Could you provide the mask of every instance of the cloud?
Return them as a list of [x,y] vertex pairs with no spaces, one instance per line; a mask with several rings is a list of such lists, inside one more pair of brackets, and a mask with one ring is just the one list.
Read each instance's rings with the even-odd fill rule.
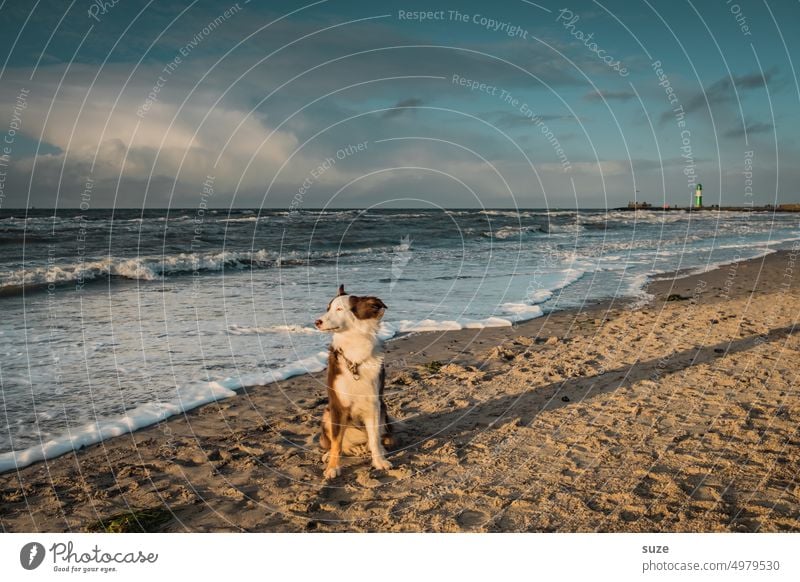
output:
[[774,130],[774,125],[770,123],[754,122],[746,122],[746,125],[740,125],[725,132],[725,137],[732,138],[744,137],[746,135],[769,133]]
[[409,98],[397,102],[392,108],[383,113],[382,118],[386,119],[400,116],[409,113],[413,113],[414,108],[421,106],[425,102],[421,99],[417,98]]
[[[752,73],[741,76],[734,75],[721,78],[702,91],[692,94],[683,104],[684,113],[691,113],[727,103],[736,103],[737,93],[765,87],[774,81],[778,70],[774,68],[763,73]],[[674,112],[672,110],[663,112],[660,119],[663,124],[674,117]]]
[[[89,171],[98,185],[108,183],[107,204],[118,191],[133,206],[145,196],[149,205],[165,206],[174,192],[195,190],[208,174],[214,173],[219,191],[246,190],[261,195],[277,174],[275,185],[294,193],[314,166],[348,144],[387,136],[392,129],[389,120],[414,111],[413,107],[447,96],[470,97],[469,91],[449,81],[455,73],[500,87],[531,90],[577,84],[576,76],[563,65],[563,58],[546,45],[496,41],[491,36],[466,48],[431,45],[415,26],[399,25],[392,19],[346,24],[346,18],[322,16],[310,11],[277,22],[265,32],[248,36],[278,14],[252,13],[254,2],[214,29],[173,72],[164,73],[164,66],[184,54],[180,51],[220,12],[218,6],[189,11],[153,46],[147,30],[162,31],[180,9],[166,5],[140,22],[142,31],[115,49],[114,58],[100,65],[121,31],[131,22],[124,2],[104,16],[102,25],[94,28],[76,62],[65,63],[82,38],[71,30],[86,25],[86,11],[70,14],[53,39],[46,57],[34,72],[38,52],[12,61],[0,86],[0,110],[8,111],[22,85],[32,88],[22,134],[48,146],[33,160],[31,148],[19,145],[12,160],[25,196],[29,182],[37,205],[52,203],[54,188],[70,196],[80,191]],[[393,103],[400,90],[408,95],[382,116],[386,123],[375,123],[375,116],[347,120],[382,103]],[[325,173],[325,186],[335,188],[351,178],[341,163]],[[158,81],[161,85],[156,101],[142,118],[136,113]],[[455,115],[416,114],[423,129],[440,127],[429,120]],[[27,13],[20,10],[14,22],[5,21],[8,39]],[[540,84],[500,58],[535,73]],[[54,22],[38,22],[40,35],[50,31]],[[225,52],[243,39],[248,39],[229,55]],[[41,50],[42,38],[31,49]]]
[[610,100],[627,101],[633,99],[636,95],[631,91],[610,91],[597,90],[587,93],[583,98],[588,101],[606,101]]
[[[479,115],[497,127],[504,129],[529,129],[533,122],[531,118],[518,113],[506,111],[490,111]],[[552,114],[541,114],[536,117],[544,122],[561,121],[575,121],[578,119],[572,115]]]
[[[629,175],[631,172],[631,160],[600,160],[598,161],[580,161],[572,162],[570,166],[570,174],[576,176],[590,176],[595,177],[620,176]],[[542,163],[537,165],[537,169],[551,173],[563,172],[563,166],[559,163]]]
[[[178,79],[164,86],[163,95],[143,115],[140,108],[151,84],[149,71],[133,77],[124,90],[120,90],[127,72],[124,66],[107,66],[93,85],[84,79],[97,71],[93,66],[74,64],[62,84],[63,64],[39,68],[22,117],[22,132],[49,145],[50,154],[35,157],[13,156],[14,170],[22,175],[35,173],[36,182],[59,188],[67,195],[74,194],[89,176],[99,183],[121,180],[148,180],[158,178],[200,185],[207,175],[214,175],[219,187],[231,191],[237,187],[263,187],[298,147],[300,140],[294,133],[225,102],[214,105],[214,95],[201,93],[181,106],[170,90],[175,88],[178,95],[187,92]],[[0,91],[0,100],[8,102],[19,80],[19,70],[12,71]],[[287,178],[298,178],[310,164],[302,151],[287,170]],[[169,189],[150,193],[163,205],[169,202]],[[48,189],[41,196],[53,200],[53,189]],[[65,203],[76,205],[74,199]]]

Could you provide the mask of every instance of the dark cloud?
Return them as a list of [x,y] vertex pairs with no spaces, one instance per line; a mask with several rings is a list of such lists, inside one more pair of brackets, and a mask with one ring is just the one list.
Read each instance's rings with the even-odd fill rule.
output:
[[[683,169],[686,165],[686,159],[681,157],[672,157],[668,158],[654,159],[634,158],[629,161],[633,165],[636,172],[657,171],[679,168]],[[694,159],[695,164],[704,164],[712,161],[707,158],[698,157]]]
[[614,100],[627,101],[635,97],[635,94],[631,91],[609,91],[595,90],[584,95],[584,99],[588,101]]
[[[737,98],[737,91],[741,92],[765,87],[775,80],[777,70],[773,68],[763,73],[752,73],[741,76],[724,77],[713,83],[703,91],[697,92],[684,102],[683,108],[686,114],[727,103],[735,103]],[[662,123],[667,122],[675,116],[672,110],[662,113],[660,119]]]
[[774,130],[774,125],[770,123],[754,122],[748,122],[748,123],[729,130],[724,133],[725,137],[732,138],[744,137],[746,135],[769,133]]
[[[483,113],[480,117],[482,117],[497,127],[504,129],[513,129],[526,128],[532,124],[532,119],[519,113],[504,111],[492,111]],[[540,119],[545,122],[560,121],[575,121],[578,119],[571,115],[547,114],[537,115],[537,119]]]
[[408,98],[397,102],[391,109],[389,109],[382,115],[383,119],[397,117],[407,113],[413,112],[415,108],[424,104],[424,100],[417,98]]

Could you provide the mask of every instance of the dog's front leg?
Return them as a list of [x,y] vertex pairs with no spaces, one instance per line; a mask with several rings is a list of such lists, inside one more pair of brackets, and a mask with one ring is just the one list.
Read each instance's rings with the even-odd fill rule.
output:
[[350,410],[336,406],[332,406],[330,411],[331,413],[331,431],[332,435],[330,452],[328,459],[327,467],[324,472],[324,478],[329,479],[336,478],[341,473],[340,458],[342,451],[342,444],[345,431],[350,420]]
[[380,402],[376,399],[372,411],[368,418],[365,418],[365,425],[368,443],[372,458],[372,466],[377,469],[382,470],[387,470],[392,468],[392,464],[385,458],[385,451],[381,442],[380,427]]

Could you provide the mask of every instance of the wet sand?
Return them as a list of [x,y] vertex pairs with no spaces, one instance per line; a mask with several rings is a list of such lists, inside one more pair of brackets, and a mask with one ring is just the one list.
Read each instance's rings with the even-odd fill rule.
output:
[[797,372],[800,368],[800,335],[793,333],[800,317],[800,256],[795,249],[692,276],[655,281],[647,288],[653,299],[642,306],[616,300],[552,314],[511,328],[413,334],[388,343],[387,405],[404,444],[389,456],[395,467],[387,472],[374,471],[366,458],[346,458],[342,476],[326,484],[316,437],[325,399],[324,375],[314,374],[248,390],[238,397],[210,404],[154,426],[0,477],[0,528],[4,531],[86,531],[120,524],[110,517],[134,513],[146,531],[741,531],[800,531],[800,404]]

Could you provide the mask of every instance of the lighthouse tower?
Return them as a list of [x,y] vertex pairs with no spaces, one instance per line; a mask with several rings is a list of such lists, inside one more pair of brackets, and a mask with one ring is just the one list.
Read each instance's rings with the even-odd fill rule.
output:
[[702,184],[698,183],[696,187],[694,199],[694,208],[702,208],[703,205],[702,200]]

